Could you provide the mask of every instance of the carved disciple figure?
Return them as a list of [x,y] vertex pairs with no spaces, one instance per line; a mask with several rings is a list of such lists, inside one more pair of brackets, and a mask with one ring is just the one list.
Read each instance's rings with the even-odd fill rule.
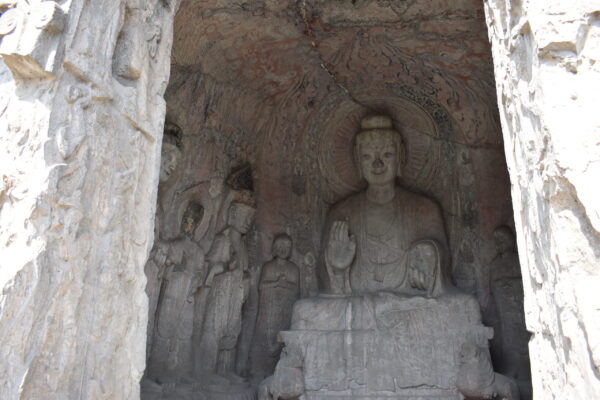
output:
[[[148,279],[146,290],[149,300],[148,348],[147,349],[149,355],[150,353],[153,339],[154,329],[154,320],[160,288],[160,280],[164,271],[161,271],[165,266],[168,249],[168,245],[164,243],[158,238],[152,250],[148,261],[145,267],[145,272]],[[171,175],[176,168],[181,157],[181,151],[176,144],[176,138],[169,134],[165,128],[161,152],[161,160],[159,174],[159,179],[160,187],[164,182],[168,181]],[[155,223],[156,230],[155,235],[159,238],[160,222],[157,212],[157,217]]]
[[259,310],[256,324],[252,357],[253,373],[255,378],[263,379],[268,375],[272,374],[279,358],[282,347],[277,338],[279,332],[290,328],[293,304],[299,298],[300,290],[300,278],[298,266],[290,261],[292,246],[292,238],[286,234],[277,234],[273,240],[272,249],[273,259],[265,264],[262,269],[259,287]]
[[[446,260],[447,244],[441,212],[436,203],[426,197],[406,190],[396,184],[396,178],[402,174],[404,146],[400,134],[394,130],[391,119],[385,116],[373,116],[362,119],[362,130],[356,135],[355,156],[361,176],[368,184],[366,189],[350,196],[333,207],[328,216],[324,238],[324,262],[329,280],[326,284],[326,289],[335,294],[370,293],[386,290],[415,293],[415,289],[427,291],[430,296],[438,296],[451,287]],[[439,267],[427,266],[435,276],[430,277],[438,281],[434,290],[428,290],[429,284],[408,277],[408,254],[412,244],[427,238],[432,244],[428,246],[412,247],[412,252],[426,251],[419,259],[440,263]]]
[[[195,289],[193,282],[195,276],[202,274],[204,267],[204,250],[191,238],[202,217],[202,213],[197,210],[198,206],[192,202],[187,208],[177,238],[169,241],[157,240],[152,259],[146,264],[146,273],[148,277],[147,291],[149,296],[149,305],[151,312],[148,331],[151,335],[147,376],[159,383],[173,382],[191,377],[192,368],[192,342],[194,307],[192,294]],[[161,184],[167,182],[176,168],[181,156],[181,152],[173,135],[165,133],[162,146],[160,177]]]
[[236,347],[241,329],[242,317],[242,308],[249,290],[248,263],[248,254],[245,242],[245,236],[252,224],[255,211],[254,207],[247,202],[234,201],[229,208],[228,215],[227,227],[216,236],[207,256],[210,269],[204,285],[209,292],[202,332],[198,350],[202,356],[201,374],[205,377],[214,377],[218,375],[229,379],[235,382],[242,380],[235,375]]
[[192,371],[192,340],[194,311],[193,292],[197,288],[193,287],[194,277],[203,271],[204,253],[200,247],[186,236],[169,243],[167,251],[166,262],[158,276],[161,283],[156,315],[155,328],[151,356],[149,362],[149,376],[159,382],[168,382],[190,378]]

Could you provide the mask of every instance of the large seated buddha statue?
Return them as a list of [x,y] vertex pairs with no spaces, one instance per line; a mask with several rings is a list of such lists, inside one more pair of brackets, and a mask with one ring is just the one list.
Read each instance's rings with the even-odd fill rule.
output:
[[265,381],[261,388],[261,398],[344,399],[461,399],[456,383],[461,369],[461,348],[477,348],[482,355],[482,384],[475,378],[473,386],[494,385],[487,342],[491,335],[490,329],[482,326],[478,301],[453,286],[451,278],[448,247],[442,213],[436,202],[422,195],[410,191],[397,184],[397,177],[403,173],[404,149],[401,134],[393,128],[392,119],[386,116],[370,116],[361,120],[361,131],[355,136],[354,155],[361,176],[367,183],[366,189],[353,194],[338,203],[329,211],[322,241],[322,293],[315,297],[300,300],[294,305],[291,330],[279,333],[285,347],[273,377]]
[[355,138],[355,157],[361,176],[368,184],[366,189],[350,196],[333,207],[328,216],[324,237],[324,265],[328,273],[324,281],[327,291],[335,294],[370,293],[385,290],[403,292],[411,292],[413,288],[410,284],[408,269],[408,255],[413,244],[422,239],[431,240],[441,267],[436,293],[451,289],[446,266],[447,242],[441,213],[437,204],[424,196],[409,191],[396,184],[396,177],[402,174],[404,148],[400,134],[393,129],[391,119],[382,115],[363,118],[362,129]]

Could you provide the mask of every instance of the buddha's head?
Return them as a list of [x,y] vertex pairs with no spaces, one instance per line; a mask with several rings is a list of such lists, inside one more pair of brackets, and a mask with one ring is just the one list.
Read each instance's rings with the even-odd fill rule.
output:
[[289,259],[291,255],[292,245],[292,239],[288,234],[284,233],[280,233],[275,236],[273,240],[272,249],[272,254],[275,258],[284,259]]
[[355,157],[361,178],[365,179],[369,185],[377,185],[388,184],[396,179],[396,177],[401,175],[402,169],[402,164],[404,147],[400,133],[393,128],[392,118],[381,115],[376,115],[363,118],[361,122],[361,130],[357,135],[355,141]]

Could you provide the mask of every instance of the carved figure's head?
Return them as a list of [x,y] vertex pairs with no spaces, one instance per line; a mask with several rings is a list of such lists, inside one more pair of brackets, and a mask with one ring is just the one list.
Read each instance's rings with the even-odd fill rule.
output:
[[402,169],[404,147],[400,133],[393,128],[392,118],[381,115],[376,115],[363,118],[361,122],[361,130],[357,135],[355,141],[355,157],[361,178],[363,178],[370,184],[379,185],[389,183],[394,181],[396,177],[401,175]]
[[183,215],[182,221],[182,225],[181,229],[184,234],[192,238],[204,215],[204,208],[201,203],[195,201],[191,201],[188,205]]
[[176,168],[181,158],[182,154],[177,142],[177,137],[169,132],[175,129],[180,129],[173,125],[168,123],[165,126],[165,135],[164,133],[161,154],[161,159],[159,180],[161,183],[168,180]]
[[229,206],[228,221],[228,225],[234,228],[238,231],[243,234],[247,233],[252,225],[255,212],[255,208],[251,205],[239,202],[234,202]]
[[502,254],[516,251],[515,237],[511,229],[507,226],[500,226],[495,229],[493,234],[496,247],[498,253]]
[[284,259],[289,259],[291,255],[292,245],[292,239],[288,234],[284,233],[280,233],[275,236],[273,240],[272,249],[272,254],[275,258]]

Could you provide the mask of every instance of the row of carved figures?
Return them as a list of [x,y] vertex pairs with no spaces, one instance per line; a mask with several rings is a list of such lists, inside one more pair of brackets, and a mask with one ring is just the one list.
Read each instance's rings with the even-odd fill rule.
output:
[[[243,181],[248,179],[248,171],[242,170],[231,173],[227,179],[216,179],[207,183],[195,199],[202,198],[202,203],[188,199],[181,201],[187,204],[184,211],[166,215],[169,205],[160,203],[174,194],[168,184],[182,157],[178,135],[169,131],[174,126],[167,126],[162,151],[157,224],[157,239],[146,268],[151,313],[149,322],[148,359],[144,389],[160,391],[171,390],[176,394],[178,387],[186,387],[195,393],[204,392],[210,397],[226,396],[229,391],[236,398],[242,398],[246,389],[252,391],[249,378],[256,382],[273,372],[282,347],[277,340],[278,332],[289,328],[292,306],[300,296],[300,270],[290,259],[292,252],[292,239],[286,232],[275,235],[272,242],[272,259],[262,266],[256,266],[251,263],[248,247],[256,210],[251,185]],[[165,239],[161,238],[161,231],[172,231]],[[170,228],[169,220],[181,220]],[[248,369],[250,363],[253,370],[250,378]]]
[[[283,233],[274,236],[272,247],[273,259],[261,267],[250,262],[249,245],[255,210],[252,185],[247,183],[249,173],[237,171],[237,177],[207,182],[200,197],[211,200],[199,204],[187,200],[185,210],[163,216],[163,223],[182,222],[170,230],[177,232],[169,239],[158,239],[146,272],[157,276],[154,293],[148,290],[156,311],[150,322],[149,352],[147,381],[164,389],[178,385],[212,398],[244,398],[255,385],[273,372],[280,358],[281,346],[277,339],[278,333],[290,328],[293,305],[300,296],[300,271],[291,260],[292,238]],[[457,292],[450,280],[446,262],[447,246],[440,213],[434,203],[395,186],[395,173],[401,166],[394,166],[387,175],[380,172],[390,160],[377,160],[380,147],[400,147],[391,140],[386,141],[379,129],[366,129],[364,152],[374,152],[375,161],[363,156],[363,172],[369,182],[384,178],[390,182],[389,199],[382,203],[385,207],[370,205],[359,192],[352,200],[343,202],[330,212],[325,235],[324,253],[328,291],[338,296],[396,290],[407,296],[443,297]],[[527,337],[523,321],[522,292],[514,236],[508,227],[499,227],[494,233],[498,254],[492,263],[491,286],[493,301],[492,320],[501,349],[495,360],[503,373],[519,380],[526,379]],[[511,391],[515,382],[493,372],[488,350],[466,346],[460,354],[465,357],[457,385],[463,394],[470,393],[475,399],[478,391]],[[181,157],[177,135],[165,135],[161,167],[161,191],[159,211],[168,209],[161,201],[168,203],[168,182]],[[509,388],[481,387],[480,378]],[[404,220],[404,225],[395,224],[395,217]],[[403,259],[406,251],[407,264],[397,260]],[[412,243],[410,247],[403,248],[403,242]]]

